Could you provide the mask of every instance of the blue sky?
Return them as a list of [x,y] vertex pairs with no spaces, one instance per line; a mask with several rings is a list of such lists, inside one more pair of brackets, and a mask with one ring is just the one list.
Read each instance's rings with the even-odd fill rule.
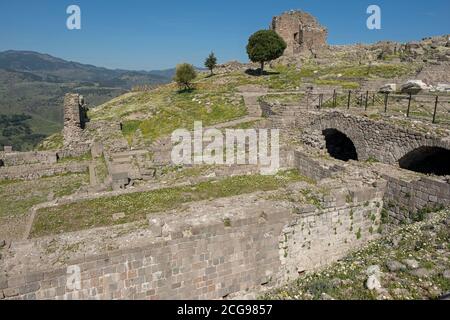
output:
[[[188,62],[201,66],[208,53],[213,50],[221,62],[232,60],[247,61],[245,46],[249,36],[255,31],[268,27],[273,16],[290,9],[301,9],[315,15],[329,30],[329,40],[330,44],[367,43],[383,40],[410,41],[433,35],[450,34],[450,0],[429,0],[425,1],[409,0],[347,0],[343,1],[329,0],[169,0],[162,1],[150,0],[13,0],[0,0],[0,51],[12,49],[38,51],[66,59],[111,68],[146,70],[169,68],[180,62]],[[80,5],[82,13],[82,30],[69,31],[66,27],[66,8],[72,4]],[[382,30],[367,30],[366,25],[366,8],[373,3],[382,8]]]

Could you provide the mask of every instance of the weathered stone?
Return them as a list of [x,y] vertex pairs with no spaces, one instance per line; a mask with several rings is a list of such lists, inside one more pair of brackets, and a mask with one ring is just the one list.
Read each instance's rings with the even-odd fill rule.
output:
[[399,262],[394,260],[391,260],[386,263],[386,267],[387,267],[389,271],[393,272],[402,271],[406,270],[406,266]]
[[330,300],[328,301],[332,300],[334,300],[336,299],[326,293],[322,293],[321,296],[321,300]]
[[424,268],[418,268],[420,269],[411,270],[410,273],[415,276],[421,278],[428,278],[432,273],[431,271]]
[[423,90],[428,90],[432,87],[429,86],[421,80],[410,80],[401,86],[401,91],[407,93],[412,93],[414,94],[419,92]]
[[63,131],[64,139],[64,146],[67,148],[77,148],[77,144],[79,144],[84,141],[82,141],[82,132],[86,124],[89,120],[87,114],[88,109],[85,104],[83,96],[76,94],[69,93],[65,95],[64,104],[64,127]]
[[402,261],[404,262],[403,263],[410,269],[415,270],[413,269],[417,269],[419,268],[419,264],[416,260],[412,259],[406,259]]
[[396,92],[397,90],[397,85],[395,84],[385,84],[387,85],[383,85],[379,90],[379,92],[384,93],[389,93]]
[[381,281],[380,280],[379,275],[373,274],[369,276],[366,282],[366,288],[372,291],[374,291],[372,290],[378,291],[382,289]]
[[373,266],[369,266],[366,270],[366,272],[365,272],[367,276],[375,275],[379,275],[381,274],[381,270],[380,266],[376,265],[371,265]]
[[316,50],[327,46],[327,37],[328,33],[327,29],[320,25],[314,17],[307,13],[293,10],[273,18],[271,28],[277,32],[285,41],[287,45],[285,52],[286,55],[294,55],[300,53],[314,53]]
[[3,293],[6,298],[18,296],[19,295],[19,291],[15,288],[8,288],[3,290]]
[[114,221],[117,221],[122,219],[126,217],[126,214],[123,212],[118,213],[113,214],[113,216],[112,217]]
[[450,269],[446,270],[442,273],[442,274],[444,278],[449,279],[450,279]]

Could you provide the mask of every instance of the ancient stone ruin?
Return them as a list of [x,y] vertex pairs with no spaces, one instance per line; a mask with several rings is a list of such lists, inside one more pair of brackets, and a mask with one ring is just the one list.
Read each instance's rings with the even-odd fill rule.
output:
[[[71,173],[89,173],[89,180],[66,195],[53,193],[30,208],[21,219],[27,223],[19,241],[7,238],[3,250],[0,238],[0,299],[228,299],[250,297],[285,285],[308,273],[345,259],[349,252],[362,248],[370,241],[379,239],[399,226],[410,224],[426,212],[437,212],[450,206],[450,131],[448,124],[415,119],[404,114],[391,116],[386,102],[369,95],[369,89],[384,84],[383,92],[393,95],[404,79],[392,78],[361,82],[358,90],[321,86],[312,79],[302,79],[292,101],[285,90],[253,85],[241,85],[235,88],[247,110],[246,117],[215,124],[217,129],[225,130],[240,126],[280,130],[280,167],[289,174],[298,173],[298,179],[283,183],[289,175],[280,175],[274,188],[265,188],[227,194],[223,191],[235,176],[250,186],[262,168],[252,164],[198,165],[175,166],[171,158],[174,145],[169,134],[146,142],[140,130],[129,141],[124,134],[127,119],[144,119],[143,107],[121,119],[92,116],[90,123],[82,95],[69,93],[64,97],[64,143],[58,151],[15,152],[7,147],[0,154],[0,180],[33,180]],[[289,60],[319,55],[316,61],[335,53],[327,44],[327,31],[307,12],[289,11],[273,19],[272,27],[289,44],[283,59]],[[387,58],[398,53],[398,45],[386,42],[370,47],[341,48],[349,61],[357,61],[360,52]],[[243,65],[234,62],[220,67],[215,76],[222,86],[237,72],[244,73]],[[75,287],[71,281],[74,270],[80,270],[80,280]],[[437,38],[429,43],[443,51],[443,39]],[[244,141],[244,155],[250,155],[251,142]],[[328,79],[338,83],[344,76],[334,75]]]
[[64,101],[64,128],[63,132],[64,136],[64,142],[65,146],[69,146],[75,143],[79,143],[82,138],[81,135],[88,121],[87,113],[88,109],[85,104],[83,96],[76,94],[68,93],[70,94],[66,94]]
[[314,54],[315,50],[322,48],[327,46],[327,38],[328,32],[326,28],[320,25],[316,19],[311,15],[305,12],[299,11],[290,11],[284,13],[281,15],[273,18],[271,28],[279,34],[284,39],[287,44],[287,48],[285,51],[285,55],[293,55],[305,52],[310,52]]

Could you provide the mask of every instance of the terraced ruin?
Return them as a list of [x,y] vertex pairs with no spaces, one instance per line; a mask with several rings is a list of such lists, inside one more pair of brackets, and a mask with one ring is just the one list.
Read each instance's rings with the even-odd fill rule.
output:
[[[447,92],[423,89],[418,93],[378,90],[394,82],[398,87],[410,80],[427,80],[430,68],[437,62],[446,73],[433,75],[432,82],[448,81],[450,47],[447,37],[436,37],[405,45],[385,43],[361,47],[354,46],[330,48],[322,43],[324,30],[316,26],[321,40],[317,46],[295,46],[293,53],[273,62],[267,75],[255,76],[252,64],[231,63],[221,66],[213,76],[199,74],[193,91],[179,92],[174,83],[148,91],[127,93],[91,110],[79,94],[66,94],[64,131],[42,142],[38,151],[23,153],[6,148],[0,154],[0,299],[223,299],[260,297],[278,299],[346,299],[439,298],[450,291],[449,235],[450,174],[449,170],[450,132],[447,121],[450,108],[450,97]],[[205,129],[280,129],[280,169],[276,175],[260,175],[260,165],[173,165],[171,158],[172,148],[171,133],[178,128],[193,129],[195,121],[202,121]]]

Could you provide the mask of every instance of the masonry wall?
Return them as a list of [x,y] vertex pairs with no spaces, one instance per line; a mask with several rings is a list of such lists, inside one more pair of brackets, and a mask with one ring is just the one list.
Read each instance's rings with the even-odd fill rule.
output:
[[400,178],[385,175],[384,177],[387,181],[387,186],[384,198],[384,208],[389,218],[389,222],[396,224],[401,223],[406,223],[411,221],[413,215],[420,211],[437,209],[443,206],[447,207],[450,206],[450,184],[442,181],[422,176],[412,180],[404,180]]
[[450,149],[450,142],[431,135],[422,134],[409,129],[402,128],[380,121],[375,121],[365,118],[351,115],[336,111],[324,112],[313,121],[310,128],[318,130],[335,129],[345,134],[354,143],[358,156],[358,160],[366,160],[370,158],[374,158],[381,162],[394,165],[398,165],[398,161],[407,154],[422,146],[437,147]]
[[301,174],[314,180],[319,181],[323,179],[332,177],[336,173],[342,171],[343,168],[336,165],[330,167],[326,167],[318,161],[316,161],[309,156],[299,151],[295,151],[294,155],[295,159],[295,167],[299,170]]
[[3,162],[5,167],[14,166],[34,164],[53,164],[57,162],[57,152],[13,152],[11,153],[6,153],[0,154],[0,158],[1,158]]
[[317,49],[327,45],[327,35],[328,33],[326,29],[320,25],[314,17],[307,13],[299,11],[291,11],[283,13],[282,15],[273,18],[271,28],[277,32],[285,41],[287,45],[287,48],[285,52],[286,55],[290,55],[297,54],[310,49]]
[[[327,200],[325,208],[318,209],[309,205],[292,208],[275,203],[249,204],[244,215],[241,211],[239,217],[231,216],[228,221],[208,220],[211,214],[206,215],[202,224],[189,224],[186,219],[167,216],[160,219],[167,219],[163,225],[151,221],[149,226],[154,232],[154,237],[148,240],[148,244],[94,256],[85,256],[60,268],[24,274],[0,276],[0,298],[15,299],[218,299],[247,290],[257,291],[265,287],[279,285],[294,277],[304,270],[311,270],[342,258],[349,250],[357,248],[377,236],[376,230],[380,214],[380,190],[373,188],[366,193],[372,198],[347,203],[344,194]],[[72,268],[79,268],[81,276],[78,288],[71,280]],[[230,211],[218,205],[211,213],[224,217]]]
[[47,177],[67,173],[82,173],[88,171],[88,163],[86,162],[84,163],[60,164],[49,165],[41,164],[34,164],[19,166],[10,167],[6,167],[0,168],[0,180],[13,180],[17,179],[24,180],[29,180],[38,179],[42,177]]

